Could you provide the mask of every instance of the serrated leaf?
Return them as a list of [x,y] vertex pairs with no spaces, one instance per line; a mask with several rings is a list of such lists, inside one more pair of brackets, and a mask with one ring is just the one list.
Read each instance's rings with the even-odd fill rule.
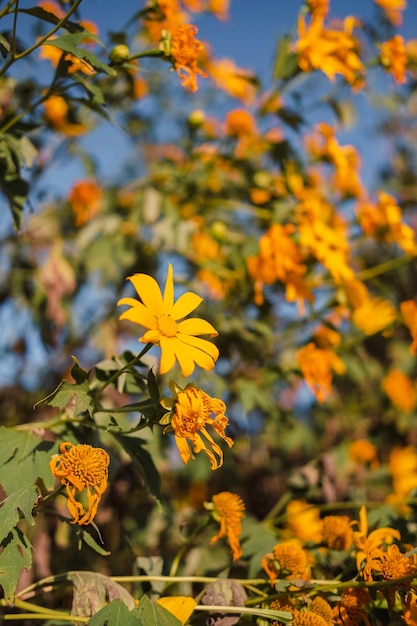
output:
[[82,85],[85,90],[91,98],[92,103],[97,106],[105,105],[106,101],[102,90],[95,84],[90,81],[86,80],[85,78],[80,75],[74,74],[72,78],[81,85]]
[[71,383],[67,380],[63,380],[54,391],[45,398],[39,402],[35,406],[41,403],[45,403],[53,407],[62,409],[68,406],[71,401],[74,400],[73,416],[76,416],[86,411],[91,415],[94,404],[89,385],[87,381],[85,381],[80,384]]
[[35,523],[32,512],[40,493],[38,487],[33,484],[24,487],[6,497],[0,504],[0,538],[3,539],[16,527],[22,515],[32,527]]
[[88,380],[89,374],[89,372],[81,368],[77,359],[75,356],[71,356],[72,360],[73,360],[74,364],[71,370],[71,374],[77,384],[81,384]]
[[160,488],[161,479],[158,471],[149,452],[143,448],[144,440],[131,436],[112,433],[115,438],[129,455],[134,463],[141,473],[143,477],[147,487],[152,495],[153,495],[158,499],[161,499]]
[[17,584],[20,574],[23,569],[30,569],[32,562],[32,547],[29,540],[19,528],[14,528],[0,544],[0,585],[3,589],[5,602],[12,605]]
[[126,605],[119,599],[115,599],[93,616],[89,622],[89,626],[144,626],[144,624],[136,613],[130,612]]
[[[50,45],[71,54],[77,58],[89,62],[96,70],[100,70],[110,75],[114,76],[118,73],[113,68],[99,60],[98,57],[89,50],[77,46],[77,44],[82,42],[86,37],[86,32],[81,33],[76,33],[66,34],[51,40],[46,41],[43,45]],[[102,43],[92,34],[88,32],[88,37],[93,39],[99,43]]]
[[135,609],[135,602],[133,597],[128,593],[126,589],[105,575],[89,571],[73,571],[68,573],[68,579],[73,583],[74,591],[71,614],[77,616],[85,616],[89,617],[95,614],[106,604],[116,599],[121,600],[126,607],[130,610]]
[[151,600],[145,595],[139,599],[139,607],[135,609],[132,613],[140,618],[141,622],[147,626],[181,626],[181,621],[166,609],[157,604],[157,602]]
[[37,479],[41,479],[48,490],[53,488],[55,481],[48,464],[56,444],[50,441],[44,441],[30,431],[20,431],[0,426],[0,440],[2,444],[0,448],[0,483],[5,491],[9,495],[28,485],[32,486]]

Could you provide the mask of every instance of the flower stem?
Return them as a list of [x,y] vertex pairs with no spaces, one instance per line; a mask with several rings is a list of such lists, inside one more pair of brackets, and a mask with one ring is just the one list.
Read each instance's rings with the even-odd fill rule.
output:
[[96,390],[96,397],[99,397],[105,388],[119,378],[122,374],[136,365],[141,359],[150,349],[153,345],[153,343],[147,343],[143,350],[124,366],[119,370],[118,370],[106,381]]

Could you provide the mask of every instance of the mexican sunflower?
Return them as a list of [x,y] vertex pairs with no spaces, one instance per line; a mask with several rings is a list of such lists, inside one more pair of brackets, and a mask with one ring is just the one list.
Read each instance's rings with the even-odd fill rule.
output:
[[222,400],[212,397],[190,383],[183,389],[171,382],[171,388],[175,394],[173,398],[164,399],[163,404],[171,411],[161,419],[161,424],[168,424],[168,429],[174,430],[175,441],[184,463],[188,463],[191,458],[191,452],[187,441],[194,445],[193,452],[197,453],[204,451],[210,459],[211,469],[216,469],[223,464],[223,453],[219,445],[214,441],[207,429],[208,425],[231,447],[234,441],[224,433],[228,423],[228,419],[225,414],[226,406]]
[[205,506],[212,511],[213,516],[220,524],[220,528],[219,533],[212,537],[210,543],[213,544],[220,538],[226,536],[232,551],[233,560],[239,559],[242,554],[242,550],[240,545],[239,536],[241,533],[241,521],[244,516],[245,506],[243,501],[237,494],[226,491],[214,495],[212,499],[212,503],[206,503]]
[[[69,512],[74,518],[71,523],[77,523],[78,525],[89,524],[93,521],[102,495],[107,487],[108,475],[108,468],[110,460],[108,453],[101,448],[96,448],[90,445],[82,444],[75,445],[69,442],[62,442],[60,446],[60,454],[53,455],[49,465],[51,471],[54,476],[60,479],[61,483],[65,486],[68,497],[67,504]],[[87,494],[87,507],[76,498],[76,494]]]
[[136,274],[129,277],[141,301],[128,297],[120,299],[117,305],[129,305],[130,308],[120,315],[120,319],[126,319],[149,329],[138,340],[144,343],[153,343],[161,348],[160,374],[165,374],[174,367],[177,359],[183,376],[188,377],[194,370],[194,363],[206,370],[212,370],[219,355],[217,347],[210,342],[197,336],[203,334],[208,334],[212,337],[217,336],[217,332],[209,322],[198,318],[183,319],[201,303],[203,299],[192,292],[185,292],[174,304],[174,291],[172,266],[170,263],[163,296],[157,283],[152,277],[145,274]]

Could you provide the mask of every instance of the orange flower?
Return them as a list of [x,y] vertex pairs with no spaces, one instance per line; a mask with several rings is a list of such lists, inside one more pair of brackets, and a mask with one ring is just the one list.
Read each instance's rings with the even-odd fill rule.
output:
[[366,439],[358,439],[349,444],[349,457],[358,464],[361,465],[370,464],[372,469],[378,467],[377,451],[374,445]]
[[93,219],[100,209],[102,195],[102,191],[99,185],[93,180],[77,181],[70,191],[69,198],[75,217],[75,222],[77,227],[83,226],[84,224]]
[[272,587],[278,577],[289,579],[294,578],[306,578],[308,566],[307,552],[303,550],[298,539],[292,539],[280,543],[275,546],[272,551],[264,556],[261,563],[270,580]]
[[358,624],[362,624],[365,626],[372,626],[365,611],[365,610],[369,602],[369,594],[367,590],[362,588],[346,588],[343,591],[340,599],[334,607],[334,613],[335,623],[339,626],[358,626]]
[[220,529],[218,534],[211,538],[210,543],[212,544],[222,537],[226,536],[232,552],[233,560],[239,559],[242,554],[239,538],[241,531],[241,521],[244,516],[245,506],[243,501],[237,494],[226,491],[217,494],[212,497],[212,504],[205,503],[206,508],[212,510],[213,517],[220,523]]
[[408,328],[411,334],[412,338],[412,343],[410,347],[410,351],[413,355],[417,355],[417,304],[412,300],[403,301],[400,305],[401,314],[402,314],[404,323]]
[[45,117],[52,129],[68,136],[78,136],[86,132],[86,130],[82,125],[70,122],[68,121],[69,108],[67,102],[61,96],[53,95],[48,98],[44,103]]
[[409,626],[417,626],[417,595],[413,592],[407,594],[405,601],[405,608],[403,616],[404,622]]
[[238,99],[247,105],[253,104],[256,97],[255,75],[249,70],[237,67],[233,61],[227,58],[208,61],[207,68],[209,74],[219,88],[229,95]]
[[399,27],[402,23],[402,11],[406,8],[407,4],[407,0],[375,0],[376,4],[379,5],[393,25]]
[[188,441],[194,446],[193,451],[196,454],[202,451],[206,453],[209,458],[212,471],[218,468],[223,464],[223,453],[220,447],[213,439],[206,427],[209,426],[231,447],[234,443],[232,439],[226,436],[225,431],[228,424],[228,419],[225,414],[226,406],[222,400],[210,396],[190,383],[183,389],[171,381],[170,386],[174,394],[174,398],[164,399],[163,405],[171,411],[161,419],[160,424],[169,424],[165,430],[173,430],[177,446],[184,463],[188,463],[191,457]]
[[404,411],[412,411],[416,403],[416,391],[407,375],[400,370],[396,369],[392,369],[382,381],[382,388],[396,407]]
[[407,80],[406,77],[406,69],[408,58],[405,42],[403,37],[397,34],[389,40],[380,45],[380,59],[383,66],[393,77],[396,82],[403,85]]
[[253,135],[257,134],[257,129],[255,120],[250,112],[244,109],[235,109],[227,112],[225,123],[225,130],[227,134],[239,137],[245,135]]
[[346,516],[338,515],[340,516],[330,515],[323,518],[323,531],[322,529],[324,543],[331,549],[341,551],[346,550],[351,546],[353,534],[350,519]]
[[132,283],[136,290],[140,300],[128,297],[118,301],[118,305],[129,305],[130,308],[120,315],[120,319],[126,319],[148,329],[143,336],[138,339],[143,343],[153,343],[160,346],[162,354],[160,368],[161,375],[172,369],[178,359],[183,377],[189,376],[194,371],[195,363],[206,370],[211,370],[220,353],[215,345],[205,339],[201,339],[198,335],[209,334],[213,337],[218,334],[210,323],[199,318],[182,319],[192,311],[202,302],[202,298],[191,292],[185,292],[174,304],[174,290],[172,265],[169,264],[167,277],[163,297],[156,281],[151,277],[145,274],[136,274],[128,278]]
[[395,321],[397,317],[397,313],[395,308],[390,302],[378,297],[370,297],[366,299],[364,303],[354,310],[352,318],[355,325],[363,331],[367,335],[372,335],[384,329]]
[[[53,455],[49,465],[52,474],[60,479],[61,483],[65,486],[68,497],[67,504],[70,513],[74,518],[71,523],[77,523],[78,525],[89,524],[93,521],[102,495],[107,487],[108,469],[110,458],[105,450],[84,444],[75,445],[69,442],[64,442],[60,444],[60,454]],[[75,496],[84,492],[87,494],[87,506],[86,508]]]
[[304,17],[300,16],[298,22],[298,40],[293,47],[298,55],[298,65],[305,73],[314,70],[321,70],[334,82],[336,74],[341,74],[347,82],[358,87],[362,85],[365,69],[358,55],[358,42],[352,34],[357,20],[352,16],[346,17],[343,23],[343,30],[331,30],[324,27],[323,18],[319,16],[313,18],[307,27]]
[[207,74],[197,67],[198,60],[204,50],[204,44],[195,38],[198,29],[195,25],[185,24],[177,27],[171,34],[170,45],[165,50],[165,43],[163,40],[160,47],[166,54],[172,58],[174,67],[180,79],[181,85],[186,89],[194,93],[198,88],[196,74],[207,78]]
[[314,394],[319,403],[323,403],[331,393],[332,377],[332,370],[339,374],[343,374],[346,368],[342,360],[332,351],[318,348],[311,342],[298,351],[296,357],[305,380]]
[[313,18],[313,19],[317,17],[321,18],[325,18],[327,16],[329,9],[329,0],[307,0],[307,3]]
[[395,580],[416,573],[416,566],[413,561],[413,557],[408,557],[404,554],[400,552],[398,545],[395,544],[387,546],[386,552],[380,551],[378,554],[377,558],[374,559],[372,569],[380,574],[383,580]]
[[322,541],[322,523],[318,509],[303,500],[292,500],[288,505],[286,509],[287,517],[287,524],[292,533],[302,540],[318,543]]
[[413,489],[417,488],[417,453],[411,445],[403,448],[395,448],[390,452],[389,463],[389,469],[392,475],[393,487],[395,495],[400,499],[405,500]]

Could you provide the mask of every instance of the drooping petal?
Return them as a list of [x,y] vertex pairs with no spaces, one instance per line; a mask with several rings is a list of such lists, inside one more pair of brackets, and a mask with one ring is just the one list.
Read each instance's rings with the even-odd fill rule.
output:
[[203,299],[197,295],[191,292],[186,292],[180,296],[173,306],[171,314],[174,319],[177,320],[181,319],[187,315],[192,311],[197,308]]
[[157,282],[154,278],[145,274],[135,274],[129,278],[143,303],[155,317],[159,317],[163,311],[163,302],[161,292]]
[[213,337],[218,336],[218,333],[210,323],[202,319],[198,318],[189,318],[178,323],[178,331],[185,334],[194,336],[199,335],[204,335],[208,334]]
[[186,438],[175,435],[175,441],[179,451],[181,457],[184,463],[188,463],[191,458],[191,453]]
[[214,362],[217,360],[219,355],[219,351],[217,347],[211,342],[207,340],[182,333],[178,333],[178,339],[183,342],[190,346],[192,346],[210,355]]
[[167,315],[171,314],[173,309],[174,303],[174,292],[173,273],[172,266],[170,263],[168,266],[168,271],[164,290],[163,301],[163,314]]
[[176,339],[168,338],[161,336],[159,343],[161,350],[160,373],[165,374],[173,368],[175,364],[175,345]]
[[119,319],[126,319],[149,329],[156,329],[156,317],[140,302],[132,298],[124,298],[118,301],[117,305],[129,305],[131,308],[125,311],[120,315]]

